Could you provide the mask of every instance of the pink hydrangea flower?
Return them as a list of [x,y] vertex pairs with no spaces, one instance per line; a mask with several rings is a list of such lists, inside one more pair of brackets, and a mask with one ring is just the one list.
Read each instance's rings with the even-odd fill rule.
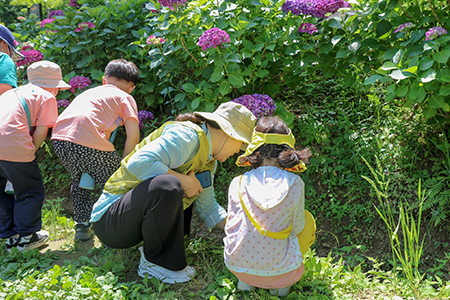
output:
[[76,88],[77,89],[81,90],[91,85],[91,81],[86,77],[82,76],[74,76],[73,78],[69,80],[69,85],[71,85],[70,91],[73,93],[75,93]]
[[70,104],[71,102],[69,100],[65,99],[61,99],[57,101],[57,104],[58,108],[62,107],[67,108]]
[[179,6],[186,5],[184,4],[188,1],[186,0],[158,0],[159,3],[163,6],[171,9],[172,10],[176,9]]
[[47,19],[43,19],[40,23],[39,26],[41,27],[45,27],[46,24],[50,24],[54,21],[56,20],[52,18],[45,18]]
[[17,67],[18,66],[27,66],[35,62],[43,60],[43,54],[39,51],[34,49],[30,46],[24,46],[20,52],[25,58],[22,60],[16,62]]
[[152,120],[155,118],[153,114],[150,111],[142,110],[138,112],[139,124],[139,129],[141,129],[142,131],[143,125],[143,121],[147,119]]
[[436,38],[441,35],[449,33],[446,30],[440,26],[430,28],[426,33],[426,36],[425,40],[432,40]]
[[244,95],[231,101],[241,104],[249,109],[255,116],[258,119],[263,116],[271,116],[275,113],[276,106],[273,100],[270,96],[263,94],[255,94],[251,95]]
[[26,18],[22,16],[18,16],[17,19],[17,20],[21,21],[25,21],[26,19]]
[[325,15],[329,13],[333,14],[339,10],[341,8],[351,7],[351,5],[347,2],[343,0],[316,0],[314,3],[314,15],[317,17],[325,17]]
[[80,26],[76,28],[75,31],[76,32],[81,32],[83,29],[88,28],[95,28],[95,24],[91,22],[82,22],[77,25]]
[[82,6],[76,1],[78,0],[70,0],[70,1],[69,5],[75,8],[79,8]]
[[311,35],[318,32],[317,28],[311,23],[302,23],[299,28],[298,31],[298,32],[303,33],[307,33]]
[[153,35],[152,35],[148,37],[146,41],[148,45],[149,44],[154,45],[158,45],[163,44],[166,40],[162,38],[158,37],[156,37]]
[[205,51],[209,48],[215,48],[218,46],[222,46],[223,43],[227,43],[231,41],[230,37],[227,32],[218,28],[214,27],[214,28],[209,29],[204,32],[199,39],[199,42],[196,44],[201,47],[203,51]]
[[15,40],[13,42],[13,46],[16,47],[20,44]]

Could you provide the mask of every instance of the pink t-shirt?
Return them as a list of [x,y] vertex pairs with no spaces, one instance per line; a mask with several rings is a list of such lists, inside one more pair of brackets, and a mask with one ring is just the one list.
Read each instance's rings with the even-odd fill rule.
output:
[[52,136],[52,140],[62,140],[71,142],[91,148],[103,151],[114,151],[114,145],[109,140],[111,133],[119,126],[123,125],[128,118],[132,118],[138,121],[138,114],[137,105],[133,97],[120,89],[114,85],[107,84],[87,90],[76,97],[72,102],[61,114],[58,118],[53,130]]
[[[6,92],[0,96],[0,159],[15,162],[32,162],[35,158],[35,148],[32,137],[30,136],[27,117],[24,109],[16,95],[15,90],[13,89]],[[49,92],[39,87],[32,84],[28,84],[18,88],[18,92],[24,99],[27,104],[30,114],[31,122],[31,126],[53,126],[58,116],[57,103],[55,97]]]

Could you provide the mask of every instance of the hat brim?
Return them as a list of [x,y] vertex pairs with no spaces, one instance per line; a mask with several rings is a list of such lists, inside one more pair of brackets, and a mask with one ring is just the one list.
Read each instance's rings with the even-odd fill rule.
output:
[[62,90],[66,90],[70,88],[71,88],[71,86],[62,80],[46,80],[38,81],[40,80],[35,80],[30,82],[33,84],[41,87],[50,88],[59,88]]
[[24,59],[25,57],[25,56],[15,49],[13,45],[11,45],[8,41],[1,37],[0,38],[0,39],[6,43],[9,47],[20,59],[18,59],[19,61]]
[[194,112],[194,115],[198,115],[208,120],[213,121],[218,124],[221,129],[229,136],[234,139],[238,140],[244,143],[243,147],[240,149],[245,151],[245,150],[250,142],[251,138],[251,136],[247,136],[244,132],[238,129],[234,128],[234,127],[228,120],[221,116],[217,114],[206,112]]

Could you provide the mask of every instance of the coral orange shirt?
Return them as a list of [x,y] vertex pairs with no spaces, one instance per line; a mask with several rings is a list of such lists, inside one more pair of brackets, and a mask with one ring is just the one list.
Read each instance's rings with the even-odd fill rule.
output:
[[[35,147],[31,136],[27,118],[25,111],[16,94],[14,89],[7,91],[0,96],[0,160],[16,162],[32,162],[35,158]],[[27,104],[30,114],[32,127],[37,126],[53,126],[58,116],[57,103],[55,97],[49,92],[39,87],[32,84],[28,84],[18,88],[18,92],[24,99]]]
[[132,118],[139,121],[137,105],[133,97],[120,89],[114,85],[106,84],[86,90],[75,98],[72,102],[61,114],[58,118],[52,133],[52,140],[62,140],[71,142],[91,148],[103,151],[114,151],[114,145],[109,140],[111,133],[119,126],[123,125],[128,118]]

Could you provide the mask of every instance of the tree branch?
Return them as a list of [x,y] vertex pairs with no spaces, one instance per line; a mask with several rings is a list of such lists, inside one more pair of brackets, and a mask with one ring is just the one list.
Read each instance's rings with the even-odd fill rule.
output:
[[182,37],[180,37],[180,39],[182,46],[184,49],[189,55],[190,56],[194,59],[197,64],[198,64],[198,62],[194,56],[188,51],[184,43],[184,41]]
[[402,11],[407,17],[411,19],[411,18],[405,10],[403,9],[402,0],[398,0],[400,5],[400,7]]

